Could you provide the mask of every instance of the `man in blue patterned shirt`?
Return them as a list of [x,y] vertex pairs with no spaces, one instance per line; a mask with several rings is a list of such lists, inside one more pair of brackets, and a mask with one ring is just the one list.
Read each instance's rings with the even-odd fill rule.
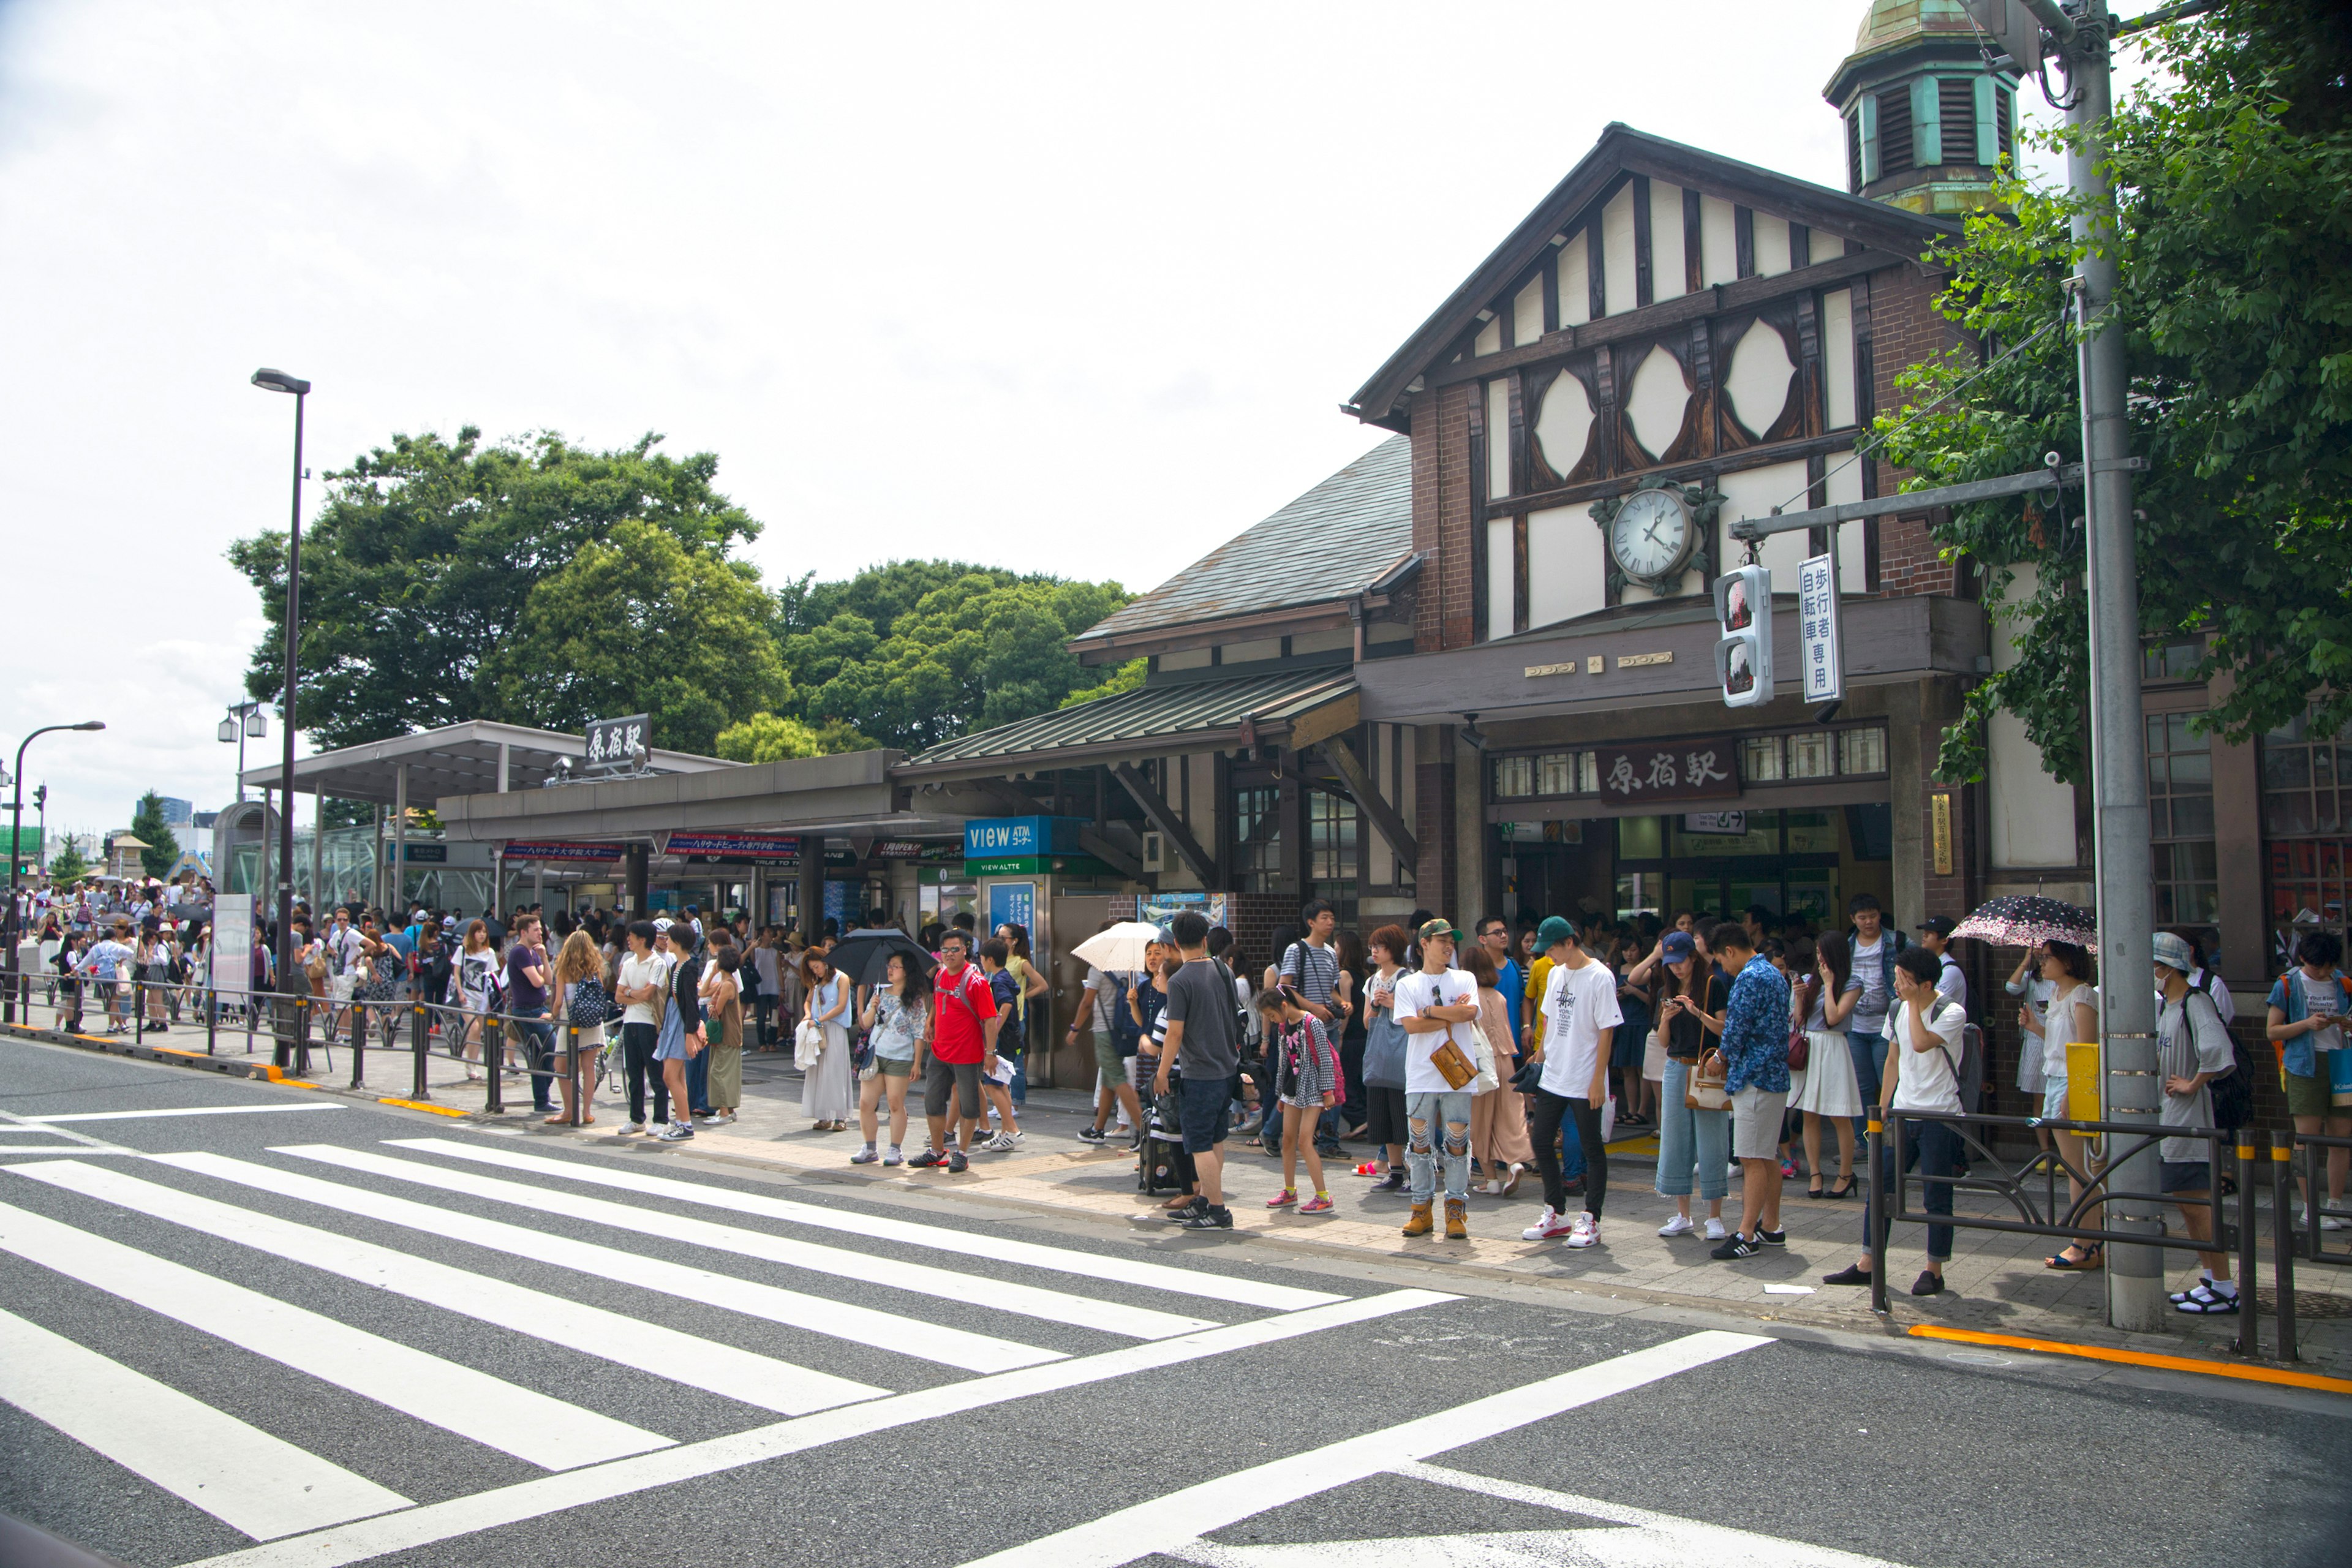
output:
[[1788,1044],[1792,999],[1788,981],[1771,963],[1756,952],[1755,939],[1742,924],[1725,921],[1707,933],[1708,949],[1732,978],[1719,1047],[1727,1068],[1726,1088],[1731,1098],[1731,1152],[1743,1169],[1742,1227],[1711,1252],[1717,1259],[1736,1260],[1754,1257],[1767,1247],[1786,1245],[1779,1214],[1781,1182],[1778,1148],[1789,1089]]

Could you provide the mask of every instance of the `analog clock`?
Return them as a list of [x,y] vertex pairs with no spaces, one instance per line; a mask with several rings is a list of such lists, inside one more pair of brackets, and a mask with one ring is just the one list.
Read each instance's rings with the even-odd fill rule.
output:
[[1610,525],[1609,544],[1613,559],[1627,576],[1654,585],[1679,574],[1693,553],[1697,531],[1689,506],[1678,492],[1664,489],[1643,489],[1628,495]]

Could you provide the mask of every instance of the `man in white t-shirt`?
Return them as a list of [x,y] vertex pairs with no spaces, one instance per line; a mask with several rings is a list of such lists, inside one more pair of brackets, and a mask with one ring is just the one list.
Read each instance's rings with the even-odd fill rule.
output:
[[[1879,1097],[1880,1112],[1956,1116],[1962,1113],[1958,1077],[1962,1057],[1966,1012],[1936,990],[1941,961],[1924,948],[1909,948],[1897,955],[1891,966],[1895,1001],[1884,1026],[1887,1047],[1885,1072]],[[1918,1169],[1925,1181],[1924,1207],[1932,1215],[1951,1215],[1953,1189],[1947,1179],[1954,1175],[1964,1146],[1957,1126],[1940,1121],[1905,1122],[1900,1170]],[[1911,1289],[1915,1297],[1941,1293],[1943,1270],[1953,1247],[1953,1226],[1928,1225],[1927,1266]],[[1864,1250],[1855,1264],[1822,1279],[1829,1284],[1870,1285],[1874,1238],[1865,1211]],[[1894,1148],[1881,1147],[1880,1187],[1891,1210],[1897,1168]]]
[[1410,1237],[1432,1232],[1435,1182],[1434,1124],[1444,1123],[1447,1239],[1465,1239],[1469,1128],[1473,1094],[1467,1082],[1458,1088],[1447,1079],[1433,1058],[1449,1041],[1474,1065],[1477,1056],[1478,994],[1474,978],[1452,964],[1458,933],[1448,920],[1432,919],[1418,929],[1422,968],[1396,978],[1392,1016],[1406,1032],[1405,1083],[1412,1215],[1402,1232]]
[[620,1131],[623,1136],[646,1132],[645,1100],[647,1078],[652,1078],[655,1121],[668,1122],[668,1091],[654,1058],[659,1034],[661,994],[667,982],[670,961],[654,951],[657,930],[650,921],[638,921],[626,928],[625,953],[617,968],[615,999],[623,1005],[622,1035],[624,1069],[630,1108],[630,1120]]
[[[1607,1163],[1600,1115],[1606,1098],[1605,1080],[1615,1027],[1622,1022],[1615,972],[1582,947],[1574,925],[1555,915],[1539,925],[1537,942],[1551,962],[1541,1007],[1544,1022],[1542,1038],[1528,1059],[1542,1064],[1532,1129],[1536,1157],[1545,1184],[1546,1210],[1537,1225],[1522,1232],[1526,1240],[1566,1237],[1569,1247],[1588,1247],[1597,1243],[1607,1185]],[[1565,1176],[1559,1146],[1563,1120],[1570,1120],[1586,1158],[1584,1205],[1572,1220],[1565,1215]]]

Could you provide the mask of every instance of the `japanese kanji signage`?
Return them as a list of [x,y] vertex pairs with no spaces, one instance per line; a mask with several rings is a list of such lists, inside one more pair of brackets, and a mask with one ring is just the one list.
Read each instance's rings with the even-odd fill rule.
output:
[[1739,793],[1735,742],[1727,739],[1700,739],[1664,743],[1636,742],[1597,747],[1601,797],[1614,804],[1667,802],[1737,796]]
[[584,739],[584,762],[590,771],[631,769],[636,766],[635,749],[650,747],[651,735],[649,715],[643,713],[624,718],[599,720],[588,724]]
[[1801,621],[1801,681],[1803,699],[1809,702],[1836,701],[1843,698],[1843,676],[1835,556],[1826,554],[1803,560],[1799,573],[1799,607]]

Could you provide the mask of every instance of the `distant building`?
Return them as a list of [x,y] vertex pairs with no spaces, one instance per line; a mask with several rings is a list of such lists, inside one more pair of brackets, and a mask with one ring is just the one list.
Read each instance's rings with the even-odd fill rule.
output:
[[159,796],[158,801],[165,826],[174,828],[191,827],[194,826],[194,809],[192,802],[183,798]]

